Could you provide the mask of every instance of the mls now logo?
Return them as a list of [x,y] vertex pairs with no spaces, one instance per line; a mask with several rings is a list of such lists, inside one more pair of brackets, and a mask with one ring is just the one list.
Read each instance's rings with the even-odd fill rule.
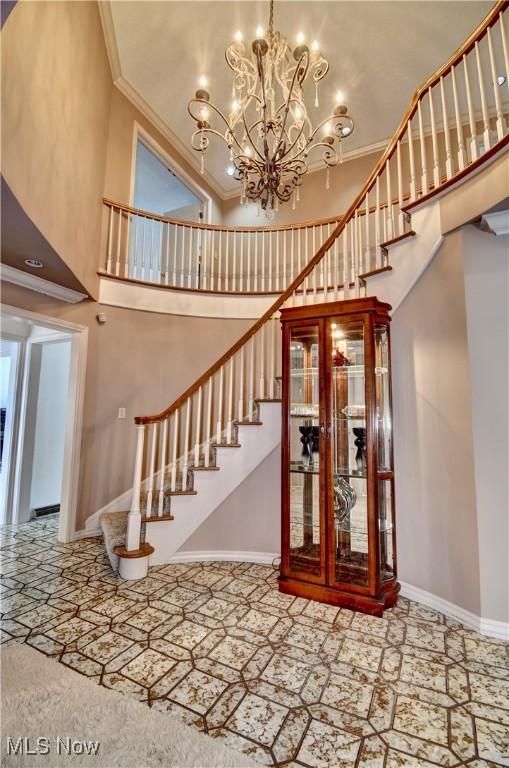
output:
[[72,739],[69,737],[56,737],[54,743],[47,737],[39,737],[35,739],[31,739],[28,737],[19,737],[15,739],[8,737],[6,739],[6,750],[8,755],[47,755],[54,751],[56,754],[79,755],[97,755],[100,747],[100,742],[92,741],[81,741]]

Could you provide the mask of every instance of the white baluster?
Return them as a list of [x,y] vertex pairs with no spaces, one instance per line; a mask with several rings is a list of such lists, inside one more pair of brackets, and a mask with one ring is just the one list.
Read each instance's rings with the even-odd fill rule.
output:
[[393,215],[392,192],[391,172],[390,163],[390,157],[386,163],[386,182],[387,204],[387,225],[388,239],[392,239],[394,236],[394,220]]
[[261,286],[261,290],[265,292],[265,237],[265,233],[263,232],[261,233],[262,243],[262,251],[261,255],[262,265]]
[[113,208],[111,205],[109,208],[108,237],[107,242],[107,251],[106,272],[111,275],[112,257],[112,236],[113,214]]
[[428,181],[427,166],[426,147],[423,127],[421,99],[419,99],[417,106],[418,118],[421,164],[421,180],[422,194],[426,195],[428,191]]
[[243,260],[244,252],[244,232],[240,230],[239,234],[240,240],[240,266],[239,273],[238,290],[242,292],[243,290],[244,266],[244,258]]
[[188,262],[188,272],[187,287],[190,288],[192,287],[192,275],[193,253],[193,229],[191,226],[189,229],[189,239]]
[[230,270],[229,253],[229,237],[230,233],[229,230],[226,230],[226,236],[225,265],[225,291],[229,292],[229,274]]
[[500,29],[502,44],[504,60],[504,71],[506,74],[506,86],[509,90],[509,49],[505,27],[504,22],[504,16],[502,10],[499,15]]
[[165,284],[168,285],[170,280],[169,276],[170,270],[170,257],[169,253],[170,241],[170,224],[168,221],[166,232],[166,250],[165,273]]
[[129,260],[131,249],[131,215],[129,211],[127,211],[127,225],[125,247],[124,275],[124,277],[129,277]]
[[[162,226],[161,222],[157,222],[157,231],[159,234],[158,240],[157,257],[157,268],[155,271],[155,278],[157,283],[160,284],[161,282],[161,275],[162,243]],[[155,231],[157,221],[153,220],[153,228]]]
[[174,225],[174,242],[173,265],[173,285],[176,286],[177,284],[177,252],[178,230],[178,225]]
[[194,465],[199,467],[200,461],[200,451],[201,429],[201,421],[202,399],[202,387],[200,386],[198,390],[197,405],[197,410],[196,421],[194,453]]
[[348,244],[349,234],[348,230],[350,225],[346,224],[343,230],[343,299],[346,300],[349,298],[350,289],[349,284],[350,280],[349,275],[349,251]]
[[381,246],[380,209],[380,177],[379,174],[376,178],[375,195],[375,268],[378,269],[381,265],[382,260],[381,253]]
[[452,158],[449,125],[448,118],[447,107],[444,89],[444,81],[442,76],[440,79],[440,88],[443,120],[446,154],[446,173],[447,179],[451,178],[454,172],[454,168]]
[[[490,65],[492,78],[492,82],[494,94],[496,110],[496,120],[497,138],[499,142],[504,136],[504,121],[500,93],[500,87],[497,81],[498,74],[496,66],[490,27],[487,30],[487,35],[489,50]],[[506,71],[506,78],[509,74]]]
[[210,464],[210,456],[211,434],[212,406],[213,377],[210,377],[208,381],[207,415],[206,420],[206,430],[205,455],[204,463],[207,468]]
[[219,230],[218,255],[218,268],[217,289],[220,291],[224,289],[224,275],[223,270],[222,247],[222,232],[223,231]]
[[[328,297],[329,289],[332,278],[332,271],[331,266],[333,255],[333,246],[330,246],[327,251],[326,256],[327,260],[326,275],[326,282],[324,300],[326,302],[328,302]],[[327,241],[330,236],[330,221],[327,224]]]
[[208,243],[210,259],[210,269],[209,290],[214,290],[215,284],[215,259],[216,261],[215,252],[215,241],[217,237],[216,230],[212,230],[208,236]]
[[269,240],[269,292],[272,292],[273,286],[273,241],[272,234],[269,230],[268,234]]
[[430,115],[432,138],[433,168],[433,185],[436,190],[440,185],[440,177],[439,156],[437,134],[432,88],[430,87],[428,91],[430,107]]
[[185,423],[184,446],[183,458],[182,479],[182,490],[187,490],[188,480],[189,453],[190,441],[191,404],[191,397],[188,397],[186,405],[186,418]]
[[171,478],[170,489],[173,493],[176,489],[176,485],[178,464],[178,443],[179,421],[179,408],[175,412],[174,424],[173,441],[172,451],[171,470]]
[[359,285],[357,265],[357,226],[355,216],[351,223],[351,238],[350,245],[351,257],[352,279],[354,291],[354,298],[359,298]]
[[[293,233],[293,230],[283,230],[283,265],[283,272],[284,276],[283,285],[283,290],[285,290],[288,284],[287,273],[288,269],[287,260],[287,243],[288,233],[291,232]],[[293,279],[293,269],[294,268],[290,267],[290,283]]]
[[460,172],[466,167],[466,155],[463,136],[463,130],[459,105],[456,77],[456,71],[454,65],[451,68],[451,76],[453,91],[453,97],[455,116],[456,130],[458,149],[458,168]]
[[398,236],[404,233],[405,222],[404,217],[404,213],[402,209],[404,204],[403,191],[402,161],[401,156],[401,145],[398,139],[396,152],[397,156],[397,172],[398,194]]
[[264,400],[265,394],[265,347],[264,343],[265,325],[262,325],[260,332],[260,367],[259,390],[259,398]]
[[254,235],[254,291],[258,291],[258,232],[255,232]]
[[158,514],[158,516],[162,516],[164,508],[164,487],[166,463],[168,418],[163,421],[163,429],[160,447],[160,459],[159,482]]
[[489,128],[489,119],[486,98],[480,53],[479,44],[476,40],[475,45],[476,60],[478,81],[481,99],[482,116],[484,127],[483,135],[484,147],[485,152],[491,147]]
[[410,200],[411,202],[415,200],[417,196],[416,180],[415,161],[413,142],[412,125],[411,118],[408,122],[407,132],[408,136],[409,162],[410,168]]
[[248,248],[247,251],[247,285],[246,289],[249,293],[251,290],[251,247],[252,233],[248,232],[246,233],[247,237]]
[[467,61],[467,57],[464,53],[463,59],[465,82],[468,110],[470,130],[470,154],[472,163],[478,158],[478,149],[476,131],[476,123],[472,99],[470,81]]
[[297,230],[298,234],[298,261],[297,274],[300,274],[302,268],[301,265],[301,239],[302,231],[303,230],[299,229]]
[[122,209],[119,209],[119,215],[117,237],[116,262],[115,268],[115,272],[116,276],[120,276],[120,260],[121,238],[122,213]]
[[242,421],[244,417],[244,345],[240,348],[239,371],[239,388],[238,411],[238,420]]
[[248,418],[250,422],[253,421],[254,401],[254,383],[255,377],[254,354],[254,345],[255,347],[254,335],[252,335],[250,339],[250,346],[249,369],[248,373],[249,379],[249,389],[248,412]]
[[275,231],[276,245],[276,291],[280,291],[280,271],[279,248],[279,231],[277,230]]
[[226,441],[228,445],[232,443],[233,421],[233,390],[234,368],[233,366],[234,360],[233,354],[230,359],[229,372],[228,393],[227,418]]
[[224,366],[221,366],[219,373],[219,385],[218,406],[218,410],[216,428],[216,443],[219,444],[222,442],[222,418],[223,398],[224,376]]
[[[292,283],[294,279],[294,230],[293,227],[290,231],[290,239],[291,237],[290,244],[290,283]],[[285,254],[285,260],[286,258],[286,252]],[[285,242],[286,244],[286,237]]]
[[237,277],[236,268],[237,262],[237,234],[234,230],[232,233],[233,245],[233,253],[232,276],[232,291],[236,293],[237,287]]
[[149,463],[148,490],[146,502],[146,513],[147,517],[152,517],[152,508],[154,484],[155,458],[156,454],[157,426],[157,421],[151,425],[151,435],[150,446]]
[[138,236],[139,222],[140,220],[138,215],[136,215],[135,231],[134,240],[134,249],[133,260],[132,271],[129,272],[130,276],[137,277],[138,271]]
[[136,424],[137,440],[134,469],[133,486],[131,504],[127,522],[126,549],[129,551],[138,550],[140,546],[141,523],[140,500],[144,446],[144,438],[145,426],[142,424]]
[[154,281],[154,237],[155,223],[154,219],[151,219],[151,228],[150,241],[149,264],[149,281],[152,282]]
[[270,343],[270,361],[269,384],[269,398],[274,400],[275,374],[275,359],[276,337],[276,328],[275,317],[273,316],[269,322],[269,330],[271,338]]
[[197,253],[195,273],[195,286],[196,290],[201,288],[206,289],[206,262],[205,239],[204,230],[198,227],[197,234]]
[[365,271],[371,271],[371,262],[370,239],[370,225],[369,194],[369,190],[367,190],[365,198],[365,255],[364,259],[365,265]]

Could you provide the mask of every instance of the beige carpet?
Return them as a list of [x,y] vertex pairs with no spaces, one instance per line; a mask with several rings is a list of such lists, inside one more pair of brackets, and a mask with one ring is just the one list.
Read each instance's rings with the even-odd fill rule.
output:
[[[1,649],[1,767],[38,766],[48,768],[64,766],[88,766],[95,768],[150,768],[154,766],[169,768],[254,768],[257,764],[248,758],[223,746],[220,741],[199,733],[173,716],[156,711],[130,697],[105,688],[25,645],[12,644]],[[73,742],[91,741],[100,743],[97,754],[77,755],[58,754],[58,737],[68,746],[68,738]],[[37,737],[45,737],[48,742],[39,742],[39,748],[50,749],[49,754],[25,755],[7,754],[9,736],[14,745],[19,737],[28,737],[30,750],[37,749]]]

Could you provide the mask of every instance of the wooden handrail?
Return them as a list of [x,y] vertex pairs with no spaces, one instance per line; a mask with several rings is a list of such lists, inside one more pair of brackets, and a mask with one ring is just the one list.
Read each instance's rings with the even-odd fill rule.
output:
[[422,95],[460,60],[464,54],[472,49],[476,41],[482,38],[487,28],[494,24],[500,14],[509,4],[509,0],[499,0],[478,27],[450,58],[446,64],[441,67],[415,92],[407,109],[386,149],[376,164],[367,180],[345,214],[314,256],[287,288],[255,323],[211,366],[189,388],[161,413],[150,416],[139,416],[134,418],[137,424],[147,424],[162,421],[169,417],[205,384],[213,376],[217,373],[228,360],[240,350],[283,305],[310,274],[350,221],[372,187],[377,177],[391,157],[407,129],[408,123],[415,111]]
[[112,200],[107,198],[103,198],[103,202],[106,206],[146,218],[177,226],[181,226],[194,229],[200,229],[227,232],[262,233],[295,230],[303,229],[335,223],[341,218],[341,214],[333,217],[312,220],[300,223],[275,226],[265,226],[255,227],[241,226],[235,227],[194,222],[173,219],[159,215],[121,203]]

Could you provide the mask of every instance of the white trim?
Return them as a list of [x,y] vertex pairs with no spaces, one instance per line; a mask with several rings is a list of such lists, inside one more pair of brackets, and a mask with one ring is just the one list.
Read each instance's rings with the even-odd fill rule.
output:
[[0,276],[2,280],[52,297],[65,302],[74,304],[88,298],[87,294],[79,292],[74,290],[52,282],[33,274],[15,268],[2,263]]
[[87,538],[90,538],[103,535],[103,531],[100,527],[96,527],[89,530],[87,529],[82,529],[78,531],[75,531],[72,535],[71,541],[75,541]]
[[218,561],[233,561],[248,562],[267,565],[272,565],[275,558],[280,559],[281,553],[250,552],[252,551],[179,551],[169,559],[169,563],[203,562]]
[[[85,388],[88,331],[87,327],[54,318],[9,305],[2,305],[2,313],[29,320],[38,325],[70,334],[71,346],[69,380],[66,411],[66,428],[64,441],[64,458],[58,540],[66,544],[73,539],[76,523],[83,412]],[[18,441],[16,452],[16,464],[13,494],[13,518],[17,519],[17,508],[19,504],[21,473],[21,460],[23,453],[23,420],[25,411],[28,386],[28,368],[25,364]]]
[[226,319],[258,319],[273,302],[275,298],[274,294],[266,295],[218,294],[195,291],[182,291],[168,287],[151,284],[146,285],[119,280],[101,274],[99,285],[99,304],[126,308],[134,310],[174,315]]
[[509,640],[509,623],[489,619],[478,616],[445,599],[407,583],[401,580],[401,595],[406,598],[416,601],[450,617],[457,620],[467,627],[481,634],[504,640]]
[[131,169],[129,206],[133,207],[136,164],[136,154],[138,139],[170,170],[197,196],[204,205],[205,210],[204,213],[203,223],[210,224],[211,220],[212,198],[182,167],[174,158],[167,154],[161,146],[148,131],[135,120],[133,127],[133,137]]
[[487,213],[482,216],[481,224],[481,228],[490,232],[497,236],[509,234],[509,210],[500,211],[491,213]]

